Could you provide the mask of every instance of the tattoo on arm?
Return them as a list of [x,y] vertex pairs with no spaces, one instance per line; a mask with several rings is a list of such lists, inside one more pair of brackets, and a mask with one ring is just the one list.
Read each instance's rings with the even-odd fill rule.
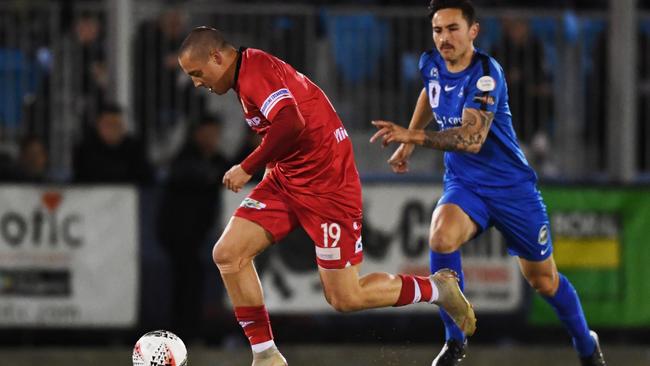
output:
[[485,111],[472,108],[467,108],[463,110],[461,126],[441,131],[426,131],[423,143],[423,146],[435,149],[449,151],[455,151],[478,152],[487,137],[494,115],[492,112]]

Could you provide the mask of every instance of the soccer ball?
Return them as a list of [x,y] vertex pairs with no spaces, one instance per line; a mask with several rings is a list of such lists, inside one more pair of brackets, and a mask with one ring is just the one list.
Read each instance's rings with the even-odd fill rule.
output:
[[174,334],[165,330],[156,330],[145,334],[136,342],[132,356],[133,366],[183,366],[187,365],[187,350],[182,340]]

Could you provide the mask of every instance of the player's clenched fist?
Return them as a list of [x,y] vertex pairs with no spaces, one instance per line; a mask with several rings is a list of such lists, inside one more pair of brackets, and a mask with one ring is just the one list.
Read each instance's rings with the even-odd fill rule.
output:
[[371,123],[380,130],[372,136],[370,140],[371,143],[375,141],[381,137],[383,146],[387,146],[388,144],[393,142],[410,143],[411,141],[410,131],[389,121],[376,120]]
[[226,187],[228,189],[236,193],[251,179],[251,175],[247,174],[241,167],[238,163],[225,173],[223,179],[223,183]]
[[408,161],[414,149],[414,145],[402,143],[398,148],[392,155],[388,161],[394,173],[399,173],[399,174],[408,172]]

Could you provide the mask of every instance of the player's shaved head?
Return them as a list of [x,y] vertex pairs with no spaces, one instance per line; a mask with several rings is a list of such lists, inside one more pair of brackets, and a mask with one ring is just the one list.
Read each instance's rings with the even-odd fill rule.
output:
[[187,54],[189,56],[194,59],[201,60],[207,59],[212,50],[221,50],[226,46],[230,45],[220,30],[210,27],[202,26],[193,29],[185,39],[182,44],[179,51],[179,55]]

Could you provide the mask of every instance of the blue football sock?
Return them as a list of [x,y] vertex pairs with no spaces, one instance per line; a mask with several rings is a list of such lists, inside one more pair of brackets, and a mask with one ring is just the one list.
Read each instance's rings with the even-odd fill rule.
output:
[[[456,251],[448,254],[437,253],[432,251],[430,254],[430,268],[432,274],[441,269],[446,268],[454,270],[458,275],[460,280],[459,285],[462,291],[464,288],[464,278],[462,269],[460,249]],[[461,329],[457,326],[452,318],[440,307],[440,315],[445,326],[446,340],[454,339],[462,342],[465,340],[465,336]]]
[[591,355],[596,347],[595,342],[589,333],[589,331],[579,298],[575,289],[569,281],[564,275],[559,274],[559,285],[555,295],[551,297],[542,296],[553,308],[558,316],[573,339],[574,347],[581,357],[585,357]]

